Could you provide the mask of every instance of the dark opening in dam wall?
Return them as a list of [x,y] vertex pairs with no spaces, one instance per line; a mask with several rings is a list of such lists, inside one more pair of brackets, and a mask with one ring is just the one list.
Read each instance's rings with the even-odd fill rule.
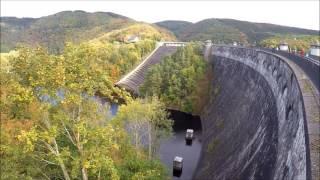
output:
[[174,120],[173,129],[175,132],[180,131],[184,131],[184,133],[186,129],[193,129],[196,131],[201,131],[202,126],[201,125],[201,120],[199,116],[194,115],[183,112],[176,110],[170,110],[169,108],[168,112],[170,113],[170,119]]
[[201,114],[202,126],[202,140],[203,146],[199,165],[194,178],[201,180],[211,179],[228,180],[240,179],[277,180],[282,179],[291,180],[310,179],[310,164],[306,142],[308,140],[306,136],[304,106],[300,89],[295,76],[288,65],[279,58],[270,54],[250,49],[221,46],[212,46],[209,62],[212,66],[214,78],[211,83],[212,89],[209,102]]

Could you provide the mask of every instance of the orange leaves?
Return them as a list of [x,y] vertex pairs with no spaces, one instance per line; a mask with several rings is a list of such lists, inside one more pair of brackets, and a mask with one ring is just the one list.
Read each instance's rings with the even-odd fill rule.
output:
[[115,66],[116,65],[111,65],[111,69],[110,67],[111,71],[111,74],[110,72],[111,76],[111,77],[113,81],[114,82],[119,79],[120,73],[119,67]]
[[4,130],[10,134],[14,134],[15,132],[19,132],[19,130],[23,130],[22,129],[27,131],[28,130],[33,126],[33,122],[31,121],[26,120],[22,121],[16,120],[9,120],[2,117],[1,122],[1,130]]

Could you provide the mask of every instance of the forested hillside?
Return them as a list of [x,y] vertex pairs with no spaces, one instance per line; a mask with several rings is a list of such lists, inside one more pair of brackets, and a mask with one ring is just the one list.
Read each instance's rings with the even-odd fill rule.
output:
[[282,36],[277,35],[279,36],[275,36],[262,40],[260,43],[260,45],[264,47],[273,48],[277,47],[280,44],[278,43],[284,42],[288,43],[289,47],[293,50],[301,51],[302,49],[305,53],[306,52],[309,50],[310,46],[310,44],[314,44],[318,42],[320,42],[320,36],[303,35],[297,36],[290,35]]
[[[262,23],[256,23],[244,21],[240,21],[231,19],[207,19],[194,23],[183,21],[164,21],[156,23],[154,25],[138,22],[127,17],[109,12],[102,12],[90,13],[82,11],[66,11],[55,14],[39,18],[27,18],[1,17],[1,52],[8,52],[14,49],[17,45],[22,44],[34,47],[38,45],[48,48],[50,52],[56,54],[62,52],[65,43],[68,42],[78,43],[88,41],[94,39],[102,39],[110,41],[123,41],[130,35],[139,35],[142,37],[147,37],[144,32],[148,31],[149,37],[154,35],[156,40],[173,40],[175,35],[179,41],[201,41],[209,39],[216,43],[231,43],[235,41],[245,44],[258,44],[265,39],[276,36],[285,36],[292,35],[296,36],[307,35],[319,36],[319,31]],[[115,31],[132,31],[121,37]],[[154,31],[150,35],[150,30]],[[112,36],[110,31],[114,31]],[[161,38],[158,37],[161,33]]]
[[233,41],[237,41],[243,43],[258,43],[262,40],[276,35],[285,35],[289,34],[294,35],[319,35],[319,31],[297,28],[277,25],[264,23],[256,23],[244,21],[235,20],[231,19],[206,19],[196,23],[192,23],[176,21],[166,21],[155,23],[160,26],[168,29],[172,31],[176,34],[178,39],[182,41],[188,41],[192,40],[195,41],[211,39],[214,42],[229,43]]
[[168,20],[170,21],[164,21],[156,23],[158,26],[163,27],[171,31],[178,37],[180,33],[184,31],[189,26],[193,24],[191,22],[183,21],[172,21]]
[[99,37],[92,39],[91,42],[99,41],[100,42],[104,42],[122,43],[126,42],[129,37],[132,36],[137,36],[140,40],[144,40],[149,39],[147,40],[162,41],[175,41],[176,39],[174,35],[166,29],[158,27],[154,25],[152,25],[145,23],[136,23],[134,24],[129,26],[121,29],[114,30],[103,35]]
[[[66,11],[40,18],[25,18],[5,17],[1,17],[1,52],[8,52],[21,43],[27,45],[34,47],[38,45],[48,48],[51,53],[60,53],[63,49],[65,42],[79,43],[103,36],[104,34],[114,30],[125,28],[131,25],[137,24],[137,22],[129,18],[119,15],[113,13],[105,12],[88,13],[83,11]],[[170,37],[170,33],[154,25],[153,27],[153,31],[161,31],[163,34],[168,33]]]

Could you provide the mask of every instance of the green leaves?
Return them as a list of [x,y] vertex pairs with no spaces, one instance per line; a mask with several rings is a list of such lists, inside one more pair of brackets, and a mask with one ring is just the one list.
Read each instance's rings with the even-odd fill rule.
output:
[[276,35],[272,37],[270,37],[261,41],[259,44],[265,47],[272,48],[278,47],[281,42],[285,42],[289,44],[289,47],[293,50],[301,51],[302,49],[305,53],[306,52],[309,50],[310,46],[310,44],[312,44],[318,41],[319,41],[319,36],[307,35],[302,35],[288,34],[286,35]]
[[[158,133],[156,119],[167,121],[163,105],[159,105],[158,101],[147,102],[133,100],[129,93],[124,90],[114,86],[114,82],[124,73],[140,61],[142,56],[151,51],[154,45],[154,41],[147,40],[134,44],[125,44],[118,46],[107,44],[98,44],[84,43],[79,45],[67,44],[64,52],[60,55],[51,55],[43,48],[30,49],[22,47],[17,49],[17,54],[8,60],[8,68],[1,68],[1,76],[6,78],[1,80],[1,134],[8,138],[5,142],[1,141],[0,155],[9,168],[3,169],[6,175],[1,175],[1,179],[80,179],[130,179],[138,172],[130,170],[126,163],[126,158],[134,158],[137,163],[148,164],[140,169],[139,173],[159,168],[162,164],[149,164],[149,162],[158,161],[146,158],[146,154],[144,150],[134,147],[130,142],[129,136],[121,124],[119,116],[111,121],[109,105],[103,105],[95,98],[98,96],[109,102],[124,103],[130,104],[127,112],[131,113],[136,120],[142,119],[153,126],[148,132]],[[152,134],[152,147],[156,147],[153,140],[156,136]],[[23,124],[17,128],[13,126],[16,122]],[[164,171],[160,170],[160,176],[165,176]],[[166,128],[171,128],[170,122]],[[122,117],[132,118],[128,115]]]
[[[169,116],[165,109],[164,104],[160,102],[158,98],[153,97],[146,99],[137,99],[128,103],[129,104],[120,106],[118,113],[114,120],[120,122],[123,127],[128,130],[130,136],[133,143],[137,149],[145,149],[145,146],[148,146],[148,150],[149,160],[155,156],[160,144],[160,140],[170,135],[172,131],[172,121],[168,118]],[[143,142],[143,139],[148,139],[147,142]]]
[[177,49],[177,52],[170,56],[164,58],[160,63],[161,64],[156,65],[149,70],[146,76],[144,84],[141,86],[140,91],[143,96],[158,96],[165,104],[171,108],[178,109],[183,111],[193,113],[197,108],[195,103],[194,98],[198,96],[197,89],[198,81],[205,76],[206,70],[206,63],[203,59],[201,53],[200,46],[196,44],[190,44],[185,47]]

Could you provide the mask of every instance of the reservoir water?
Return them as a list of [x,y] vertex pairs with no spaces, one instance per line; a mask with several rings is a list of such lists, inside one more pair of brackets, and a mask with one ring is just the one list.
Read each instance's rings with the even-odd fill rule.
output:
[[[174,121],[173,129],[174,133],[172,137],[163,141],[160,145],[160,149],[159,151],[160,155],[160,159],[167,167],[169,172],[174,180],[188,180],[192,179],[192,177],[196,169],[201,152],[201,119],[197,116],[193,116],[189,114],[185,113],[179,111],[169,110],[171,117]],[[179,156],[183,158],[183,169],[180,177],[173,176],[172,170],[173,166],[173,160],[175,156]],[[185,140],[186,130],[188,129],[193,129],[195,138],[193,140],[191,145],[187,145]]]

